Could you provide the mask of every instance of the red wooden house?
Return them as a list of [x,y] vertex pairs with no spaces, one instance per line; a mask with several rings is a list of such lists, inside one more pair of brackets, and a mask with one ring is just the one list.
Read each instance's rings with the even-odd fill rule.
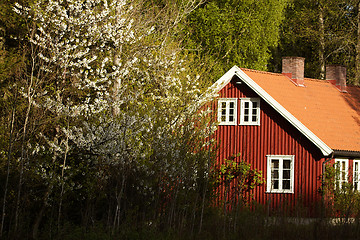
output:
[[219,79],[212,87],[219,95],[217,106],[217,116],[219,125],[215,135],[219,145],[217,160],[221,164],[228,157],[239,153],[237,160],[244,160],[263,173],[266,183],[254,189],[252,193],[256,202],[269,206],[273,210],[288,204],[294,206],[298,204],[309,210],[308,214],[313,215],[314,206],[320,204],[321,200],[320,188],[322,183],[321,178],[326,163],[339,162],[341,169],[344,173],[342,181],[353,181],[356,188],[360,190],[360,172],[359,168],[360,160],[360,88],[352,86],[346,86],[346,68],[338,65],[327,66],[327,80],[320,80],[304,78],[304,58],[294,57],[285,57],[283,61],[283,70],[282,74],[245,69],[241,69],[235,66]]

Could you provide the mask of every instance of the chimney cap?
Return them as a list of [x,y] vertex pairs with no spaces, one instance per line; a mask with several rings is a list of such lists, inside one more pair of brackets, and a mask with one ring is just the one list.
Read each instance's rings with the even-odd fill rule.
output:
[[294,56],[285,56],[281,58],[284,59],[301,59],[305,60],[305,58],[304,57]]
[[345,67],[346,69],[346,65],[342,64],[327,64],[326,67]]

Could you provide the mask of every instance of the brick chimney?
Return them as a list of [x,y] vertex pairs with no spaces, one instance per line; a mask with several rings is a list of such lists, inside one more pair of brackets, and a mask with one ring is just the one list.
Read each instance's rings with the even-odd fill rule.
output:
[[301,57],[283,57],[282,60],[282,74],[286,75],[287,76],[298,86],[304,87],[304,68],[305,58]]
[[342,92],[347,92],[346,89],[346,67],[341,65],[327,65],[326,68],[326,80],[327,80],[333,84]]

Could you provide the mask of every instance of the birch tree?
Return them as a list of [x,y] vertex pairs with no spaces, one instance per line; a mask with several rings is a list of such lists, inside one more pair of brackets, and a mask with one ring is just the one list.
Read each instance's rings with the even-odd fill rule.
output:
[[[21,191],[22,179],[22,167],[26,157],[26,151],[29,140],[28,136],[31,132],[33,128],[29,126],[29,119],[32,114],[28,110],[32,108],[27,103],[30,98],[20,95],[28,91],[31,83],[23,78],[26,66],[26,57],[29,51],[23,40],[26,32],[26,28],[25,21],[12,11],[12,2],[7,0],[0,3],[1,10],[0,13],[0,46],[0,88],[1,100],[0,104],[1,118],[1,125],[0,136],[1,146],[0,150],[1,154],[1,169],[4,169],[4,179],[2,187],[3,191],[0,236],[1,237],[6,228],[5,217],[8,216],[15,218],[15,226],[17,225],[19,213],[19,200],[12,199],[16,190],[18,196]],[[15,206],[15,214],[10,210]],[[14,178],[19,177],[15,185]]]
[[[348,81],[357,84],[358,79],[357,74],[358,65],[357,61],[358,51],[358,1],[346,0],[341,1],[333,0],[324,1],[320,0],[304,1],[293,1],[288,7],[286,11],[286,19],[281,28],[281,39],[279,47],[279,52],[273,57],[277,63],[281,62],[280,58],[285,55],[294,55],[306,57],[305,75],[312,77],[323,79],[325,78],[325,65],[330,64],[341,64],[347,66]],[[273,69],[279,71],[279,66]]]

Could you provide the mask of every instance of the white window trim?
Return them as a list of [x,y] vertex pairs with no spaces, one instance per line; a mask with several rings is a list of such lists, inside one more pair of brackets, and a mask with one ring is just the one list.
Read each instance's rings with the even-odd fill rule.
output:
[[[238,116],[237,109],[238,108],[237,105],[238,99],[236,98],[219,98],[218,101],[218,119],[219,125],[237,125],[237,114]],[[224,102],[228,103],[227,104],[231,102],[234,102],[234,121],[230,122],[229,120],[228,122],[228,114],[229,116],[228,107],[226,110],[226,121],[221,121],[221,103],[223,103]]]
[[[240,116],[240,124],[238,125],[255,125],[259,126],[260,124],[260,98],[241,98],[240,101],[241,101]],[[244,119],[244,115],[245,117],[244,110],[245,110],[244,107],[245,102],[249,102],[250,106],[251,106],[249,109],[249,120],[251,121],[245,122]],[[257,120],[256,121],[252,121],[252,113],[253,107],[252,109],[253,102],[256,102],[257,104],[256,112],[257,118]]]
[[[355,181],[357,178],[357,188],[354,190],[360,191],[360,160],[358,159],[354,159],[353,162],[353,185],[355,189]],[[357,176],[355,176],[355,163],[358,163],[358,171]]]
[[[293,155],[267,155],[267,187],[266,192],[269,193],[294,193],[294,176],[295,156]],[[279,188],[282,186],[282,167],[282,163],[284,159],[289,159],[291,160],[290,173],[290,189],[277,189],[272,189],[271,176],[271,160],[274,159],[278,159],[282,162],[279,165]]]
[[[335,158],[335,170],[337,167],[339,162],[341,165],[341,162],[345,162],[345,182],[348,182],[349,168],[349,161],[350,160],[346,159]],[[341,181],[337,179],[335,179],[337,185],[339,182],[339,187],[341,190],[342,186],[342,181]]]

